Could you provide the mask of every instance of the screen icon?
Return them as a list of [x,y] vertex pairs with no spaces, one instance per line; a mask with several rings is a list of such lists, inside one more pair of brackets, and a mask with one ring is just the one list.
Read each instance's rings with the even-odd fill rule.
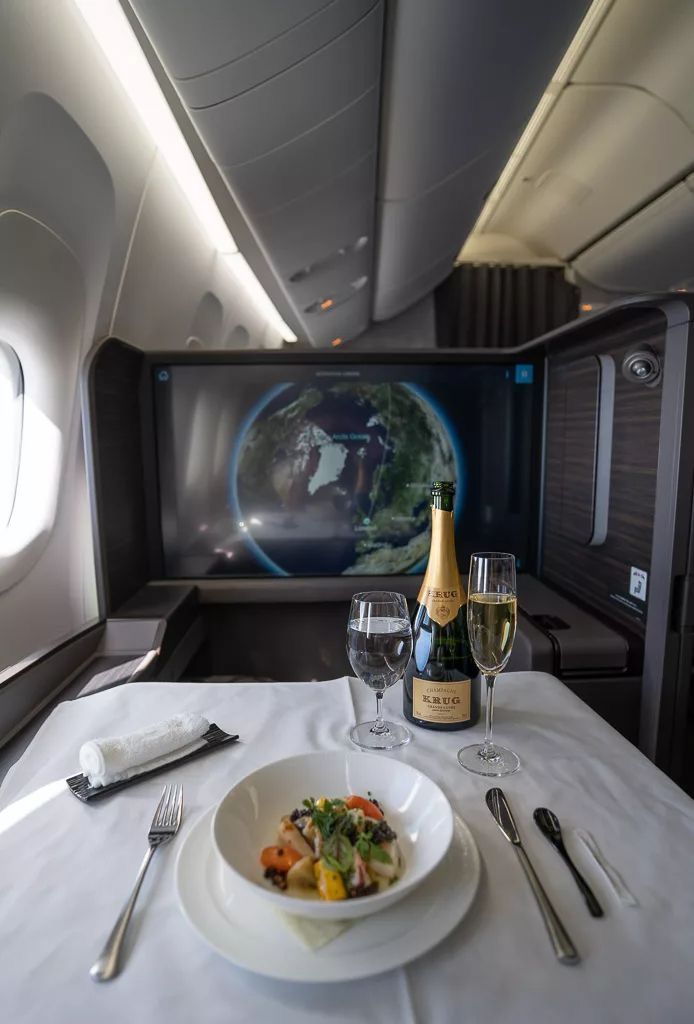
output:
[[532,384],[534,377],[534,368],[532,364],[515,364],[515,384]]

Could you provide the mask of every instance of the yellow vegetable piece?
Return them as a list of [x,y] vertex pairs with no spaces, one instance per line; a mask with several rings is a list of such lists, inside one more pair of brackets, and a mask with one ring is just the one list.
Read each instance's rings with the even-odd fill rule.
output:
[[330,901],[347,899],[347,892],[342,879],[339,873],[327,867],[320,859],[314,866],[314,872],[317,883],[319,895],[321,899]]

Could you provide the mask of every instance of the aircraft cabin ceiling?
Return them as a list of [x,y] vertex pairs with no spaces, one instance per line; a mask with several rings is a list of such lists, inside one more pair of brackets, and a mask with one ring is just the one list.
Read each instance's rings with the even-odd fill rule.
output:
[[694,284],[694,63],[691,56],[694,37],[694,3],[690,0],[614,0],[593,5],[599,12],[570,65],[548,86],[537,116],[512,160],[512,173],[499,183],[461,255],[463,259],[474,259],[481,252],[494,259],[493,237],[499,240],[496,252],[503,248],[503,240],[523,247],[531,259],[552,257],[572,264],[582,278],[604,289],[622,293],[663,290]]
[[457,254],[544,89],[586,13],[589,0],[487,0],[483,3],[447,0],[196,0],[129,0],[147,37],[258,245],[258,252],[245,254],[297,334],[320,346],[358,336],[372,321],[392,317],[426,294],[450,272]]

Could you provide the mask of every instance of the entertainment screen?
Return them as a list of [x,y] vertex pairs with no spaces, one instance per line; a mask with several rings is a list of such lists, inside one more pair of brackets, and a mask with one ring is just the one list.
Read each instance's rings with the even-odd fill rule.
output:
[[455,512],[459,562],[464,572],[471,551],[489,548],[514,552],[522,569],[533,551],[535,517],[533,442],[539,384],[533,364],[446,363],[432,364],[218,363],[178,363],[153,366],[153,379],[164,574],[174,578],[381,575],[421,572],[426,564],[430,537],[429,488],[434,479],[457,481]]

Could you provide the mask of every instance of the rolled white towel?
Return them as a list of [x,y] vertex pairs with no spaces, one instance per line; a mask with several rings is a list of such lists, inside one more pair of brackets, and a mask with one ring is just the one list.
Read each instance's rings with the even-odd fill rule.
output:
[[127,735],[94,739],[83,743],[79,753],[80,766],[92,787],[100,787],[123,780],[164,765],[197,749],[205,743],[201,738],[209,728],[209,720],[196,713],[180,714]]

